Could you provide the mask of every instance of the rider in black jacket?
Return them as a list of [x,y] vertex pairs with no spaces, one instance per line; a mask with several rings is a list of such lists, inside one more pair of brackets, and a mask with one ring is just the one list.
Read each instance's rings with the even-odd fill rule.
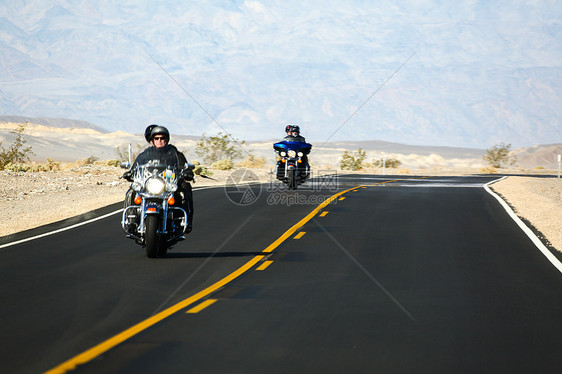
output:
[[[145,138],[151,145],[138,155],[133,164],[132,169],[138,165],[156,159],[167,165],[174,166],[181,171],[188,162],[182,152],[178,151],[177,148],[169,143],[170,136],[169,132],[165,127],[156,125],[149,125],[145,131]],[[188,214],[186,233],[190,232],[192,228],[193,213],[194,213],[193,205],[192,188],[189,181],[193,180],[193,173],[190,169],[186,175],[178,181],[178,189],[176,193],[179,204]],[[133,190],[129,189],[124,202],[125,206],[133,205],[134,195]],[[122,176],[127,180],[131,180],[131,172],[129,171]]]
[[300,135],[300,127],[296,125],[288,125],[287,127],[286,125],[286,130],[287,136],[283,139],[286,141],[291,141],[306,142],[304,137]]

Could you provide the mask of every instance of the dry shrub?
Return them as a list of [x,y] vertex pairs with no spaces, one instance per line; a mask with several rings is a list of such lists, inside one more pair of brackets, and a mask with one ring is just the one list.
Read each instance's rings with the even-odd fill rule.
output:
[[195,175],[199,175],[204,177],[213,175],[213,172],[209,170],[208,169],[206,166],[202,165],[199,161],[195,160],[194,162],[193,160],[194,169],[193,171]]
[[246,159],[238,163],[237,162],[237,167],[246,168],[262,168],[264,167],[266,163],[266,159],[262,157],[257,158],[253,155],[249,155]]
[[480,169],[480,173],[485,174],[493,174],[497,173],[497,172],[496,168],[492,167],[485,167]]
[[114,159],[112,160],[108,160],[96,161],[95,160],[94,165],[99,166],[105,166],[120,167],[120,160]]
[[47,162],[43,163],[38,163],[34,162],[30,163],[10,163],[5,166],[5,170],[16,172],[43,172],[56,171],[60,171],[60,162],[55,162],[52,158],[47,158]]
[[212,163],[210,167],[211,169],[222,170],[231,170],[234,166],[234,164],[232,160],[230,159],[224,159],[222,160],[216,161]]

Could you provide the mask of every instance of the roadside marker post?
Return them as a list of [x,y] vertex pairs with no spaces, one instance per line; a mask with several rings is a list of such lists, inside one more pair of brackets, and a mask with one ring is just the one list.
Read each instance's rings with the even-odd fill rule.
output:
[[558,179],[560,179],[560,163],[562,163],[562,155],[558,155]]
[[560,179],[561,170],[562,156],[561,154],[558,154],[558,179]]

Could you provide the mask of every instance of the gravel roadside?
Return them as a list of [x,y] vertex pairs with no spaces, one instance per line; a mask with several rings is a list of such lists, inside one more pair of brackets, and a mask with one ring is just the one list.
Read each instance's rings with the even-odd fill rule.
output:
[[529,221],[537,230],[541,232],[544,236],[557,251],[562,252],[562,180],[554,177],[533,177],[511,176],[491,185],[491,188],[502,196],[512,207],[517,215]]

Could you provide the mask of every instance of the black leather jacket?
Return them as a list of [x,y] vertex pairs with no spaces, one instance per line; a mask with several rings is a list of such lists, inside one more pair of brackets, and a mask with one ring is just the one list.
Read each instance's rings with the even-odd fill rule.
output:
[[295,136],[289,135],[284,138],[285,141],[302,142],[306,142],[304,137],[300,136],[301,135]]
[[179,170],[183,168],[187,162],[185,157],[182,152],[178,151],[176,147],[168,143],[166,146],[159,148],[152,146],[149,147],[139,154],[133,164],[133,169],[140,164],[144,164],[151,160],[158,160],[162,163],[167,165],[174,166]]
[[[159,148],[152,146],[149,147],[139,154],[135,160],[130,170],[124,173],[122,177],[127,180],[132,182],[132,170],[138,166],[146,163],[152,160],[158,160],[166,165],[175,166],[179,172],[186,166],[187,161],[183,153],[177,150],[175,146],[168,144],[166,146]],[[183,171],[180,177],[181,181],[189,182],[194,180],[194,174],[192,170],[188,169]]]

